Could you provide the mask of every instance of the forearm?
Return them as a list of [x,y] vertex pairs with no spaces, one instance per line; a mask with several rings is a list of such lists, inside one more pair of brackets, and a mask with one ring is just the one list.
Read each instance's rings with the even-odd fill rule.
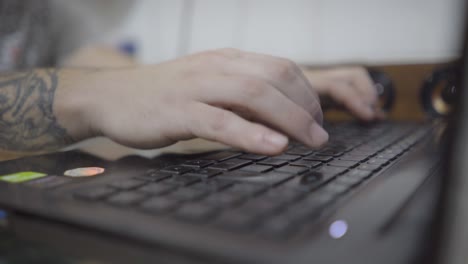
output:
[[72,89],[77,88],[70,86],[86,73],[80,70],[37,69],[22,72],[6,73],[0,74],[0,150],[12,152],[41,152],[55,150],[81,139],[91,135],[82,116],[79,104],[83,104],[83,100],[74,101]]
[[134,66],[138,63],[130,56],[121,52],[114,48],[106,46],[95,45],[93,46],[87,46],[79,49],[65,59],[61,64],[62,66],[67,67],[89,67],[112,68],[127,67]]

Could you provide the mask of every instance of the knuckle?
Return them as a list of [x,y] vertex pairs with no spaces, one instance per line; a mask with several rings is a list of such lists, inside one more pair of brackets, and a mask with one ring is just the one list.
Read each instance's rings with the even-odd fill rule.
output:
[[273,77],[278,78],[281,80],[291,80],[295,75],[295,70],[296,64],[290,60],[286,59],[280,59],[279,61],[273,64],[271,64],[271,73]]
[[263,80],[252,78],[248,78],[246,79],[245,79],[241,82],[240,91],[243,95],[244,96],[248,99],[256,98],[265,96],[267,92],[267,86]]
[[211,131],[215,133],[225,131],[227,127],[228,123],[229,115],[228,117],[228,112],[224,111],[219,111],[214,114],[213,113],[212,119],[210,123],[209,128]]

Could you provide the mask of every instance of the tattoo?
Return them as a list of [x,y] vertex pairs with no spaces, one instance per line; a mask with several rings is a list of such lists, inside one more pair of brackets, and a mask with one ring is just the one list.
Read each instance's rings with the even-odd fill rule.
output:
[[64,128],[59,125],[53,112],[54,95],[58,84],[57,70],[42,70],[38,71],[30,70],[32,71],[22,72],[12,74],[0,75],[0,148],[5,150],[16,151],[43,151],[56,149],[65,145],[72,141]]

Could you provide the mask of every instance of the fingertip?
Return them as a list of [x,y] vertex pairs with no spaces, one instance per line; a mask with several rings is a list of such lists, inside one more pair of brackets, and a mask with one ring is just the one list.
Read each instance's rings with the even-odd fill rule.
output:
[[284,151],[287,147],[289,141],[287,137],[283,135],[276,132],[271,131],[263,134],[262,141],[259,146],[261,146],[259,150],[264,154],[271,155],[275,155],[280,153]]
[[278,133],[273,132],[269,132],[264,135],[264,140],[269,144],[276,147],[281,148],[285,147],[286,146],[288,142],[288,138],[285,136]]
[[312,147],[319,147],[327,143],[329,138],[329,134],[318,124],[314,122],[310,127],[310,133],[311,143]]
[[372,104],[370,104],[363,102],[365,103],[360,104],[359,106],[358,113],[358,117],[365,121],[370,121],[377,117],[377,115],[375,109]]

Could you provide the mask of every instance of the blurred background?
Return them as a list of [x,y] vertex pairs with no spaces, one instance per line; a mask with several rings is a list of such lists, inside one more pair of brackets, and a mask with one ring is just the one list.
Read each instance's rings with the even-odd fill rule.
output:
[[68,21],[67,31],[69,35],[61,48],[63,56],[81,45],[100,43],[116,46],[131,46],[138,61],[146,63],[156,63],[206,49],[229,47],[287,57],[301,64],[320,65],[344,63],[386,64],[399,63],[431,63],[451,60],[459,54],[460,29],[463,23],[461,14],[464,0],[282,0],[89,0],[54,0],[63,21]]

